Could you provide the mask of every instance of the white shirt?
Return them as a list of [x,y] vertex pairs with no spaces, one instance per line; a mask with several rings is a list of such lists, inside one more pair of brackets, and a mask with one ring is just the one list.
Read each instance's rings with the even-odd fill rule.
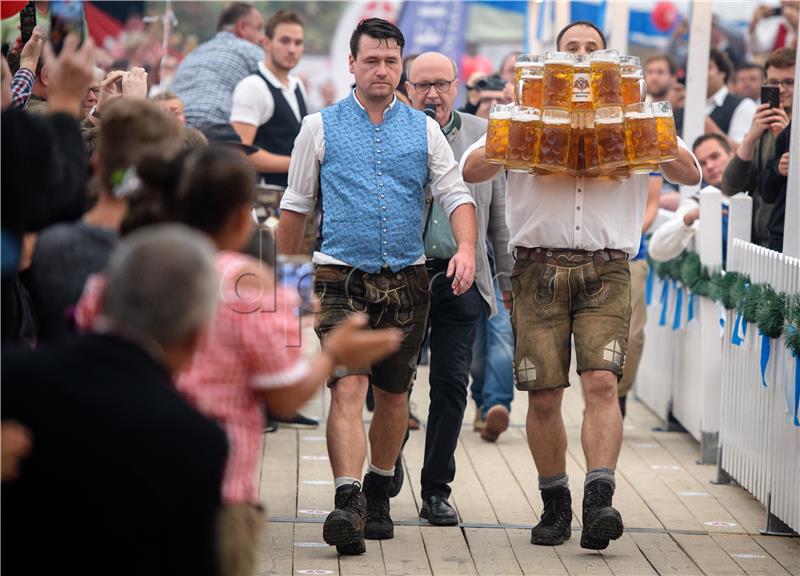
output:
[[[315,206],[319,187],[319,174],[325,151],[324,127],[321,113],[317,112],[304,118],[292,152],[288,176],[288,184],[281,201],[280,208],[304,214],[311,212]],[[426,128],[428,148],[428,183],[433,197],[445,211],[449,217],[458,206],[467,203],[476,204],[462,179],[451,149],[439,125],[432,119],[426,116]],[[311,261],[318,264],[351,265],[319,252],[315,252]],[[384,113],[399,103],[396,96]],[[423,252],[415,264],[425,263],[425,256]],[[363,107],[354,94],[357,103],[363,110]]]
[[757,23],[752,35],[748,33],[747,40],[748,49],[752,56],[757,56],[768,55],[772,52],[781,24],[785,26],[787,33],[785,38],[784,47],[791,47],[795,40],[796,35],[794,29],[784,16],[777,17],[763,18]]
[[[757,105],[750,98],[744,98],[735,109],[729,127],[727,134],[729,138],[738,143],[742,141],[749,130],[754,116],[757,110]],[[729,92],[728,87],[724,85],[718,91],[707,100],[705,115],[710,115],[715,108],[723,105],[725,99]]]
[[[261,126],[270,120],[274,112],[275,106],[274,99],[263,78],[257,75],[251,75],[246,77],[237,84],[233,94],[230,122],[238,122],[255,126]],[[283,95],[299,122],[301,118],[299,103],[296,94],[296,89],[299,85],[304,101],[309,101],[304,86],[297,76],[289,75],[287,85],[282,84],[278,79],[266,66],[263,61],[258,64],[259,70],[273,86],[280,89]]]
[[[648,192],[648,174],[635,174],[626,180],[619,180],[607,177],[575,177],[567,175],[555,175],[537,176],[526,173],[510,171],[507,178],[506,205],[506,219],[510,235],[509,250],[512,254],[516,247],[570,249],[597,251],[604,249],[615,249],[624,251],[632,258],[638,253]],[[485,145],[485,136],[468,148],[461,159],[460,168],[462,172],[467,159],[473,150]],[[678,138],[679,146],[689,150],[682,139]],[[692,155],[699,173],[703,174],[696,158]]]
[[[648,243],[648,254],[655,261],[668,261],[678,256],[688,247],[700,225],[699,218],[695,220],[691,226],[687,226],[684,221],[684,216],[692,210],[699,207],[699,196],[696,195],[683,201],[672,217],[655,231]],[[729,199],[723,195],[722,200],[723,207],[728,207]],[[719,190],[709,185],[704,190],[710,189]]]

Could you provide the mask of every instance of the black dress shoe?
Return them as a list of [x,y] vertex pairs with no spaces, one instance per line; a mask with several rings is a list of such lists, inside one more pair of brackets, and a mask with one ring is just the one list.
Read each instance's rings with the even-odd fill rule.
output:
[[431,524],[439,526],[448,526],[457,525],[459,521],[457,513],[449,503],[446,497],[442,495],[431,495],[423,501],[422,507],[420,511],[420,517],[427,519]]

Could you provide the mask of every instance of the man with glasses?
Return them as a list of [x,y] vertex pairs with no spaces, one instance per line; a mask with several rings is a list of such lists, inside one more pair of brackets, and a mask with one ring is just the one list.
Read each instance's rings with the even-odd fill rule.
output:
[[774,154],[776,137],[790,123],[794,90],[794,78],[796,55],[793,48],[780,48],[771,53],[765,64],[766,72],[765,85],[778,87],[780,96],[779,107],[771,107],[770,103],[765,102],[758,107],[749,130],[736,150],[736,154],[731,160],[725,171],[722,182],[722,191],[727,196],[744,191],[750,192],[754,202],[753,211],[752,242],[766,246],[769,239],[768,225],[778,216],[773,214],[773,204],[765,201],[758,184],[759,174],[766,170],[767,164]]
[[[464,293],[457,295],[445,275],[458,248],[444,209],[435,203],[426,203],[425,232],[423,237],[427,270],[431,286],[431,304],[428,319],[430,350],[430,404],[426,432],[425,452],[421,476],[422,505],[420,515],[434,525],[456,525],[459,517],[449,503],[450,485],[455,475],[455,452],[466,406],[468,382],[477,322],[485,315],[493,317],[499,310],[487,252],[487,234],[496,253],[498,272],[504,290],[510,290],[510,274],[512,259],[507,250],[508,232],[505,222],[505,176],[502,172],[490,180],[468,186],[477,205],[478,234],[475,283]],[[431,52],[418,55],[409,69],[406,86],[413,108],[424,111],[438,123],[457,159],[467,148],[485,134],[487,122],[469,114],[461,114],[452,109],[458,90],[457,69],[455,63],[442,53]],[[508,427],[508,408],[498,407],[494,414],[495,425],[501,433]],[[511,365],[509,358],[508,369],[510,382]]]

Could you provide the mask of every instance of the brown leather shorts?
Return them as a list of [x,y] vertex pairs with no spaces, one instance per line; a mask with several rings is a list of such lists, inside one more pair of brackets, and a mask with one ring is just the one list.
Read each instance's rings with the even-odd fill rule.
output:
[[516,388],[529,391],[568,387],[572,338],[575,342],[578,374],[589,370],[608,370],[621,377],[627,346],[630,315],[630,272],[626,256],[605,252],[590,252],[579,250],[549,250],[541,248],[516,251],[517,258],[511,276],[513,292],[512,321],[516,344],[514,368]]
[[320,302],[320,312],[316,315],[315,329],[321,340],[331,330],[349,315],[355,312],[363,312],[369,316],[369,325],[373,328],[400,328],[403,333],[403,340],[399,350],[375,365],[352,369],[338,369],[329,382],[330,387],[342,377],[355,374],[367,375],[373,385],[387,392],[400,393],[408,391],[416,374],[417,358],[423,341],[430,302],[430,289],[426,267],[422,264],[407,267],[397,272],[387,270],[372,275],[347,266],[317,265],[315,271],[314,290]]

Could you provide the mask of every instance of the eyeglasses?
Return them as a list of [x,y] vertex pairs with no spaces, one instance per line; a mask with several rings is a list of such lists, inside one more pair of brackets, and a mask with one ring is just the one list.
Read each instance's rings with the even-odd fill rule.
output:
[[434,82],[428,82],[410,83],[418,94],[427,94],[432,86],[435,88],[436,92],[441,93],[447,92],[452,84],[456,79],[451,80],[438,80]]
[[782,80],[766,80],[764,84],[767,86],[782,86],[787,89],[791,89],[794,84],[794,78],[787,78]]

